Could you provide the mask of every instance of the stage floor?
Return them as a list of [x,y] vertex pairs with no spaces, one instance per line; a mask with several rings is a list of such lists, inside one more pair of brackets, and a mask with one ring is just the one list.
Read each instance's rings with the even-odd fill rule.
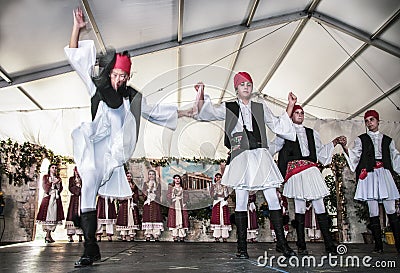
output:
[[[399,272],[400,264],[400,256],[395,250],[394,245],[384,245],[385,252],[381,254],[374,254],[370,252],[374,245],[362,244],[346,244],[340,251],[345,251],[347,246],[347,253],[333,257],[325,256],[323,243],[309,243],[308,247],[310,254],[304,257],[298,256],[285,263],[281,259],[278,264],[280,254],[276,252],[274,243],[256,243],[247,245],[250,259],[244,260],[235,258],[236,243],[199,243],[187,242],[183,243],[163,242],[146,242],[142,241],[128,242],[117,241],[111,242],[100,242],[102,259],[91,267],[83,268],[74,268],[74,263],[82,253],[84,243],[62,241],[51,244],[36,242],[12,244],[0,247],[0,272],[85,272],[151,272],[156,273],[168,271],[173,272],[298,272]],[[267,251],[267,260],[259,256],[264,256]],[[295,243],[290,243],[291,247],[295,249]],[[271,262],[272,255],[276,257]]]

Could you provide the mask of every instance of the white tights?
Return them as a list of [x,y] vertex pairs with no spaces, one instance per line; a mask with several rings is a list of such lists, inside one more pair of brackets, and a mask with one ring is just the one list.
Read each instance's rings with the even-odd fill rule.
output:
[[[379,216],[379,205],[377,200],[369,200],[371,201],[367,201],[367,202],[369,209],[369,213],[370,217],[374,217]],[[394,214],[395,212],[395,200],[383,200],[383,204],[386,212],[386,214]]]
[[[319,198],[321,199],[313,200],[312,199],[312,204],[316,214],[321,214],[326,212],[325,207],[323,200],[323,198]],[[295,213],[301,214],[305,214],[306,212],[306,200],[296,199],[294,200],[295,208]]]
[[[276,188],[268,188],[264,190],[263,189],[264,196],[268,204],[270,210],[277,210],[281,209],[279,199],[276,192]],[[236,194],[236,204],[235,211],[247,211],[248,201],[249,195],[249,191],[245,190],[235,190]]]

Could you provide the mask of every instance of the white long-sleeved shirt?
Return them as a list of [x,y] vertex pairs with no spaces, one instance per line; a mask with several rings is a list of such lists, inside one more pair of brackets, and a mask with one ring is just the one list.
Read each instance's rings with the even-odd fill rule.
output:
[[[333,150],[334,150],[334,146],[332,142],[326,144],[322,144],[319,133],[313,129],[314,135],[314,139],[317,159],[321,164],[326,165],[330,164],[332,160]],[[310,155],[305,127],[302,125],[294,124],[294,126],[299,143],[302,156],[306,157]],[[278,136],[269,144],[269,152],[273,155],[280,151],[282,148],[286,140]]]
[[[266,104],[265,102],[261,101],[262,105],[263,105],[264,119],[265,124],[270,130],[276,134],[278,134],[284,138],[294,141],[296,136],[293,124],[287,113],[285,112],[280,116],[275,116]],[[200,112],[196,118],[199,120],[211,121],[212,120],[225,120],[226,116],[226,103],[224,102],[219,105],[213,105],[209,96],[205,94],[204,99],[204,103]],[[243,125],[246,125],[247,130],[252,131],[253,129],[252,123],[251,106],[250,102],[247,106],[240,100],[238,100],[240,108],[239,114],[238,121],[231,134],[232,137],[234,133],[243,131]]]
[[[344,154],[351,170],[354,172],[360,161],[362,152],[362,144],[361,140],[358,136],[354,141],[352,149],[348,149],[349,155]],[[378,131],[374,132],[369,131],[366,133],[370,136],[374,146],[375,156],[376,159],[382,159],[382,142],[383,134]],[[400,152],[396,149],[393,139],[389,145],[390,157],[392,164],[393,169],[396,173],[400,174]]]

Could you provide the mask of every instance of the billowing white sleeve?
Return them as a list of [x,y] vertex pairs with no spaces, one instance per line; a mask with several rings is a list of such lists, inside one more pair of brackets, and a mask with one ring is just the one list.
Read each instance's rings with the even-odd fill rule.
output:
[[206,121],[219,120],[225,120],[226,116],[226,108],[225,103],[219,104],[221,105],[213,105],[209,95],[204,94],[204,103],[199,113],[195,118],[198,120]]
[[91,98],[95,94],[96,88],[91,78],[93,69],[96,61],[96,49],[93,40],[84,40],[78,42],[78,48],[70,48],[67,46],[63,49],[66,55],[70,64],[84,82],[86,86]]
[[285,112],[280,116],[275,116],[269,108],[264,101],[262,101],[264,112],[264,119],[265,123],[269,129],[280,137],[286,139],[293,141],[297,140],[296,139],[296,132],[292,121],[286,112]]
[[177,106],[171,105],[163,105],[161,104],[149,105],[143,96],[141,106],[141,113],[142,117],[156,124],[166,127],[170,129],[175,130],[177,126],[178,117]]
[[334,149],[334,146],[332,142],[330,142],[326,144],[322,144],[319,133],[318,132],[314,130],[314,134],[315,146],[317,154],[317,158],[320,163],[325,166],[331,163]]
[[358,136],[354,141],[353,147],[350,149],[349,147],[348,151],[349,155],[348,156],[345,152],[344,155],[347,161],[351,171],[354,172],[360,161],[361,156],[362,152],[362,143],[360,138]]
[[282,148],[285,142],[286,141],[278,136],[277,136],[269,143],[268,148],[269,151],[272,156],[279,152]]
[[389,146],[390,153],[393,170],[398,174],[400,174],[400,154],[398,150],[396,149],[394,141],[392,140]]

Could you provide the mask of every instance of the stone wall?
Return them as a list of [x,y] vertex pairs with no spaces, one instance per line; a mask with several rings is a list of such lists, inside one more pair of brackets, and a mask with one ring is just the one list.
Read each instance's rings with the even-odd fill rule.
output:
[[37,210],[37,178],[21,186],[14,186],[13,184],[9,184],[8,178],[4,175],[2,177],[1,187],[4,194],[5,203],[4,212],[4,222],[0,224],[1,232],[4,227],[4,232],[1,242],[22,242],[31,241],[34,235],[35,223],[35,214]]

